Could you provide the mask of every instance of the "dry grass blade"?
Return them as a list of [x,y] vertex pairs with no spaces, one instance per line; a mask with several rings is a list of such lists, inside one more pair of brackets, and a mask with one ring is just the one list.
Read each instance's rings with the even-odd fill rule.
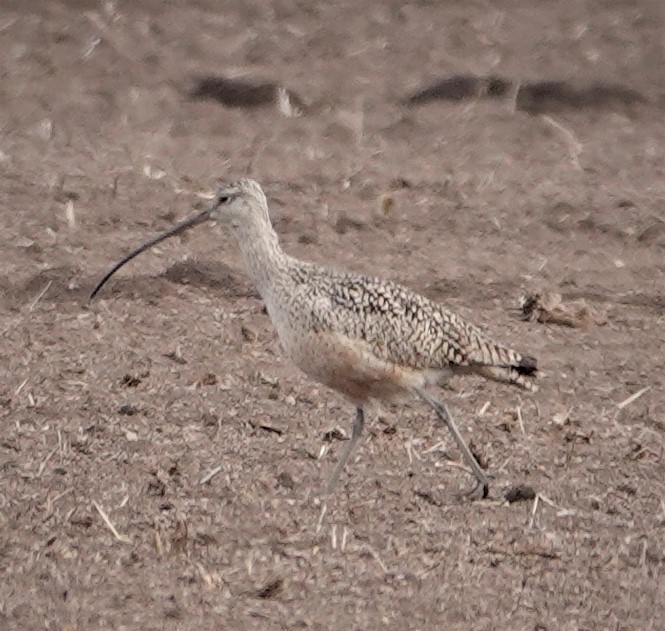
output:
[[108,528],[117,540],[123,543],[128,544],[132,543],[131,539],[125,535],[119,533],[110,520],[106,513],[97,502],[93,500],[92,503],[95,508],[101,517]]
[[381,558],[376,550],[372,547],[368,545],[365,545],[364,548],[372,557],[377,563],[385,574],[388,574],[388,569],[386,565]]
[[281,86],[277,86],[277,104],[279,112],[286,118],[295,118],[303,115],[302,105],[302,101],[293,93]]
[[199,483],[201,485],[207,484],[217,475],[222,471],[222,465],[214,468],[202,477]]
[[171,554],[173,555],[186,553],[187,549],[188,535],[188,528],[186,518],[181,514],[176,515],[176,528],[171,540]]
[[65,209],[65,217],[67,222],[70,229],[74,229],[76,226],[76,214],[74,208],[74,204],[72,200],[68,200]]
[[540,498],[539,494],[536,494],[533,504],[529,520],[529,529],[534,527]]
[[327,503],[323,503],[321,509],[320,513],[315,530],[316,535],[320,532],[323,522],[324,519],[328,509],[328,507]]
[[21,392],[27,384],[28,380],[26,377],[16,389],[13,396],[17,397]]
[[647,386],[636,392],[624,400],[617,404],[617,408],[623,409],[638,399],[647,392],[651,389],[651,386]]
[[38,293],[30,304],[29,311],[32,312],[35,308],[38,303],[43,297],[51,286],[53,281],[49,280],[43,289]]
[[520,404],[516,408],[516,416],[522,434],[526,436],[526,434],[522,413],[522,409]]
[[47,455],[44,460],[40,464],[38,470],[35,477],[40,477],[45,469],[46,465],[57,451],[59,447],[55,446]]
[[556,121],[551,117],[547,115],[542,115],[541,118],[548,124],[560,132],[563,136],[568,146],[570,159],[574,167],[579,170],[583,170],[579,160],[583,147],[572,131],[567,128],[560,123]]

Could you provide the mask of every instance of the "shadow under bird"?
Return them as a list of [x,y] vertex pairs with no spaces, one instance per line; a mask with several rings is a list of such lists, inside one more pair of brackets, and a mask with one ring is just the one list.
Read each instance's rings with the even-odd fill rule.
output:
[[365,407],[373,399],[391,401],[413,393],[425,401],[448,428],[478,483],[469,494],[487,496],[489,488],[487,476],[464,440],[445,405],[432,397],[425,389],[430,385],[443,385],[453,374],[474,374],[532,391],[536,390],[537,361],[493,341],[478,328],[438,304],[395,283],[377,278],[330,269],[296,259],[283,252],[271,223],[266,197],[258,182],[243,179],[222,186],[210,207],[142,245],[113,266],[92,291],[91,300],[120,267],[141,253],[164,240],[205,222],[216,221],[228,226],[237,239],[247,270],[257,286],[286,355],[308,376],[342,394],[356,406],[356,413],[350,437],[333,471],[326,490],[332,492],[362,434],[365,423]]

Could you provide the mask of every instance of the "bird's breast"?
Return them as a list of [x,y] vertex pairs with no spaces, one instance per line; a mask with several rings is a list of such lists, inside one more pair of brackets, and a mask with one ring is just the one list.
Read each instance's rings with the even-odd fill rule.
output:
[[350,338],[342,334],[333,332],[299,331],[287,330],[280,333],[280,341],[287,356],[305,373],[315,380],[339,392],[358,405],[364,404],[372,398],[387,401],[397,399],[415,388],[421,388],[431,382],[440,381],[440,371],[433,372],[401,366],[377,356],[368,343],[363,340]]

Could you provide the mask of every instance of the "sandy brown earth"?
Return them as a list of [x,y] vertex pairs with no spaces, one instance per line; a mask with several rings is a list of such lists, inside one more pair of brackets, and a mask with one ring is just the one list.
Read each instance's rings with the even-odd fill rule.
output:
[[[665,623],[665,328],[665,156],[662,3],[601,0],[470,2],[251,1],[84,2],[4,0],[0,8],[0,578],[0,629],[662,629]],[[354,415],[350,404],[306,378],[280,358],[276,338],[230,237],[219,228],[201,228],[146,255],[124,268],[90,307],[85,297],[105,269],[127,251],[192,212],[219,180],[250,174],[265,186],[285,249],[299,257],[397,279],[487,328],[495,337],[539,357],[542,387],[536,396],[470,378],[440,392],[493,479],[489,499],[471,503],[457,497],[471,483],[447,434],[418,401],[373,413],[368,434],[337,495],[322,502],[316,493],[332,467]],[[518,319],[515,308],[522,293],[559,292],[565,305],[581,300],[599,317],[575,328]],[[304,115],[286,118],[273,101],[276,87],[283,86]],[[505,493],[520,483],[532,487],[537,497],[508,503]]]

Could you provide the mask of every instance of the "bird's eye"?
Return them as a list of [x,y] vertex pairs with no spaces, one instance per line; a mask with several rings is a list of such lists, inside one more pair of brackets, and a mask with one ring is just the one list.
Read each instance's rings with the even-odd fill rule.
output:
[[226,194],[220,194],[218,197],[218,204],[220,205],[224,204],[228,202],[230,198],[230,196]]

